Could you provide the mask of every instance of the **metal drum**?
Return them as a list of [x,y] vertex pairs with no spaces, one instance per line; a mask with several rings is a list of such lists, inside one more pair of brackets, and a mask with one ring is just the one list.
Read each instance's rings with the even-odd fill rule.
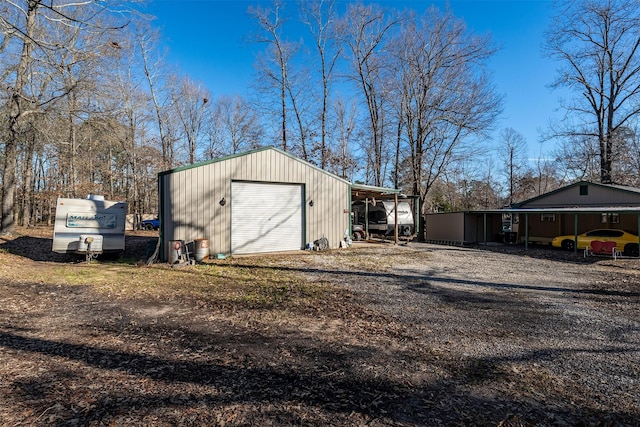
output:
[[173,264],[177,263],[181,261],[182,253],[182,240],[170,240],[168,248],[168,260],[169,264]]
[[209,243],[207,239],[195,239],[194,242],[195,259],[197,262],[201,262],[209,257]]

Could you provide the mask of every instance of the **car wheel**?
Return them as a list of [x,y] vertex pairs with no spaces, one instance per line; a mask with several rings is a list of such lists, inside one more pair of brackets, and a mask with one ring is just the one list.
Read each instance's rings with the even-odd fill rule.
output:
[[574,250],[575,242],[572,240],[564,240],[562,243],[562,248],[566,250]]
[[639,257],[640,253],[638,244],[627,244],[624,248],[624,255],[635,257]]
[[152,231],[154,228],[152,224],[146,224],[144,228],[147,230]]
[[352,233],[352,240],[355,241],[360,241],[362,239],[362,235],[358,232],[357,231]]

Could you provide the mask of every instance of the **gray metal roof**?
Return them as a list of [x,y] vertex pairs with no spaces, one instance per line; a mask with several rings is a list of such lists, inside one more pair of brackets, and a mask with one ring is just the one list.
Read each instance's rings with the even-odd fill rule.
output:
[[625,206],[613,207],[610,206],[606,207],[577,207],[555,208],[510,208],[462,211],[430,213],[431,215],[454,213],[458,213],[481,214],[485,213],[490,214],[517,213],[588,213],[640,213],[640,207],[633,207]]
[[400,193],[400,190],[381,187],[372,186],[361,184],[352,184],[351,187],[352,196],[352,200],[363,200],[369,198],[384,198],[384,196],[395,195]]
[[554,190],[529,199],[519,202],[511,204],[513,207],[518,208],[524,205],[546,198],[557,193],[559,193],[571,188],[576,187],[583,185],[589,185],[613,190],[618,191],[640,195],[640,188],[619,185],[609,184],[605,184],[597,183],[586,181],[580,181]]

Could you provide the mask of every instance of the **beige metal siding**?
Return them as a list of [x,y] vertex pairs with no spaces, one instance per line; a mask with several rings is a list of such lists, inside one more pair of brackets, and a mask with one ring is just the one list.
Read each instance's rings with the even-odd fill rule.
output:
[[[305,210],[304,235],[305,242],[312,242],[325,235],[329,241],[330,247],[337,248],[349,224],[349,212],[350,188],[349,183],[299,160],[274,149],[265,149],[241,156],[228,158],[216,162],[206,163],[187,169],[169,172],[160,176],[161,185],[164,189],[161,210],[163,214],[163,241],[166,247],[169,240],[180,240],[191,241],[197,238],[209,239],[210,253],[230,253],[231,245],[231,218],[230,209],[232,180],[243,181],[303,184],[305,189]],[[224,197],[227,202],[225,206],[220,206],[219,201]],[[309,206],[310,200],[314,200],[314,207]],[[162,254],[165,260],[167,254]]]

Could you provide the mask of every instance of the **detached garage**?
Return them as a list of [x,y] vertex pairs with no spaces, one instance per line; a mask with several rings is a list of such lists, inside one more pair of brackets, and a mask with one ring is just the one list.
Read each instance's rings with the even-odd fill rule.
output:
[[170,170],[159,174],[161,253],[162,260],[168,260],[167,248],[171,240],[193,241],[197,239],[208,239],[210,253],[239,254],[301,250],[308,244],[325,236],[331,248],[337,248],[350,224],[351,183],[273,147],[267,147],[246,153]]

